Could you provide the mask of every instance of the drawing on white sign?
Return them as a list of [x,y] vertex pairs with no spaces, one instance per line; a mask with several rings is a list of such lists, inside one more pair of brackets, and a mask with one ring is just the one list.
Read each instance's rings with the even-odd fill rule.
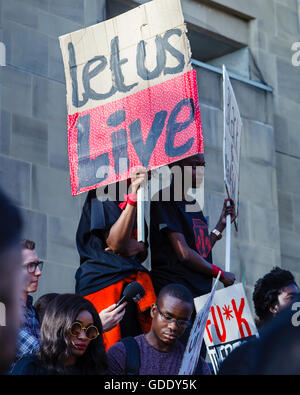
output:
[[223,66],[223,92],[224,114],[224,139],[223,150],[224,172],[224,180],[228,196],[234,200],[237,213],[238,215],[239,189],[239,172],[240,154],[241,138],[242,122],[239,110],[235,96],[228,74],[224,65]]
[[[207,320],[204,336],[205,343],[216,375],[220,365],[230,352],[243,343],[251,338],[258,336],[258,332],[249,307],[244,290],[243,285],[240,283],[235,285],[216,291],[213,303],[210,309],[209,316]],[[194,299],[195,303],[196,311],[201,311],[207,302],[207,294]]]

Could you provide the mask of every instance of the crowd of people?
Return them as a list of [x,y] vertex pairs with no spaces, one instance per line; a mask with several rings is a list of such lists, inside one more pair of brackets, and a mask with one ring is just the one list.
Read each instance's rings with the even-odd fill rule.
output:
[[[221,240],[228,214],[233,222],[236,217],[234,202],[225,200],[216,226],[209,232],[206,218],[201,210],[186,210],[186,206],[196,203],[187,198],[188,193],[183,179],[182,200],[175,199],[174,182],[170,182],[170,200],[151,202],[151,226],[146,230],[147,242],[137,241],[137,192],[148,176],[144,169],[139,169],[128,182],[131,191],[124,199],[101,201],[94,190],[89,192],[84,204],[76,236],[76,244],[80,261],[80,265],[76,273],[76,288],[73,294],[62,294],[52,293],[41,296],[34,304],[32,294],[37,291],[44,264],[39,259],[34,241],[24,239],[22,219],[18,210],[1,191],[0,200],[0,301],[6,307],[6,325],[0,327],[0,373],[14,375],[105,375],[174,375],[178,374],[189,335],[196,314],[193,299],[210,292],[213,279],[220,273],[220,280],[226,288],[236,282],[234,273],[224,271],[213,264],[212,250],[217,241]],[[277,267],[256,282],[253,298],[260,338],[244,344],[232,352],[221,365],[220,374],[261,374],[300,373],[297,364],[297,351],[299,347],[298,325],[291,325],[292,302],[298,300],[300,292],[292,273]],[[205,166],[204,156],[199,154],[175,163],[191,172],[192,188],[197,188],[199,183],[197,168]],[[139,300],[119,303],[125,286],[136,281],[145,289],[145,296]],[[195,375],[212,375],[212,369],[205,359],[206,351],[203,345]],[[283,363],[281,346],[284,341],[292,365]],[[151,272],[143,265],[151,245]],[[282,338],[281,333],[286,333],[288,338]]]

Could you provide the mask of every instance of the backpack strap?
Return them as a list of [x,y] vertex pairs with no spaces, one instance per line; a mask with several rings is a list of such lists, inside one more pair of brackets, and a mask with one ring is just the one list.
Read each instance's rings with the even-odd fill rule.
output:
[[126,361],[125,374],[128,375],[139,375],[140,363],[140,351],[139,346],[136,340],[132,337],[127,337],[120,340],[124,345],[126,349]]

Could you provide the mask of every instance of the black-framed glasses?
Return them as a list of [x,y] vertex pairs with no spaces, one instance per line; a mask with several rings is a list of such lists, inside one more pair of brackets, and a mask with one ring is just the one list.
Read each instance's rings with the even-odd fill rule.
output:
[[190,326],[191,322],[190,320],[179,320],[169,316],[161,312],[157,304],[156,306],[158,311],[160,315],[166,322],[170,323],[175,322],[177,326],[177,327],[186,328],[189,326]]
[[77,337],[81,334],[82,330],[84,330],[87,338],[90,340],[94,340],[95,339],[99,336],[99,332],[97,327],[93,325],[89,325],[88,327],[83,327],[81,323],[79,322],[73,322],[70,331],[73,336],[77,336]]
[[35,262],[30,262],[25,264],[25,265],[27,268],[28,273],[35,273],[37,268],[38,267],[40,271],[42,271],[44,262],[42,261],[37,261]]

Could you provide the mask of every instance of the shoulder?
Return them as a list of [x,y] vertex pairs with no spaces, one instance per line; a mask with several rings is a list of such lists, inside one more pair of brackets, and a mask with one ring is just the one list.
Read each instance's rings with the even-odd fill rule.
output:
[[33,355],[29,354],[31,355],[26,355],[17,361],[14,365],[10,373],[12,375],[32,375],[45,374],[46,372],[42,365],[41,361],[40,361],[36,355]]
[[124,344],[120,341],[116,343],[108,349],[107,353],[108,365],[108,369],[107,374],[119,375],[124,374],[126,365],[126,349]]

